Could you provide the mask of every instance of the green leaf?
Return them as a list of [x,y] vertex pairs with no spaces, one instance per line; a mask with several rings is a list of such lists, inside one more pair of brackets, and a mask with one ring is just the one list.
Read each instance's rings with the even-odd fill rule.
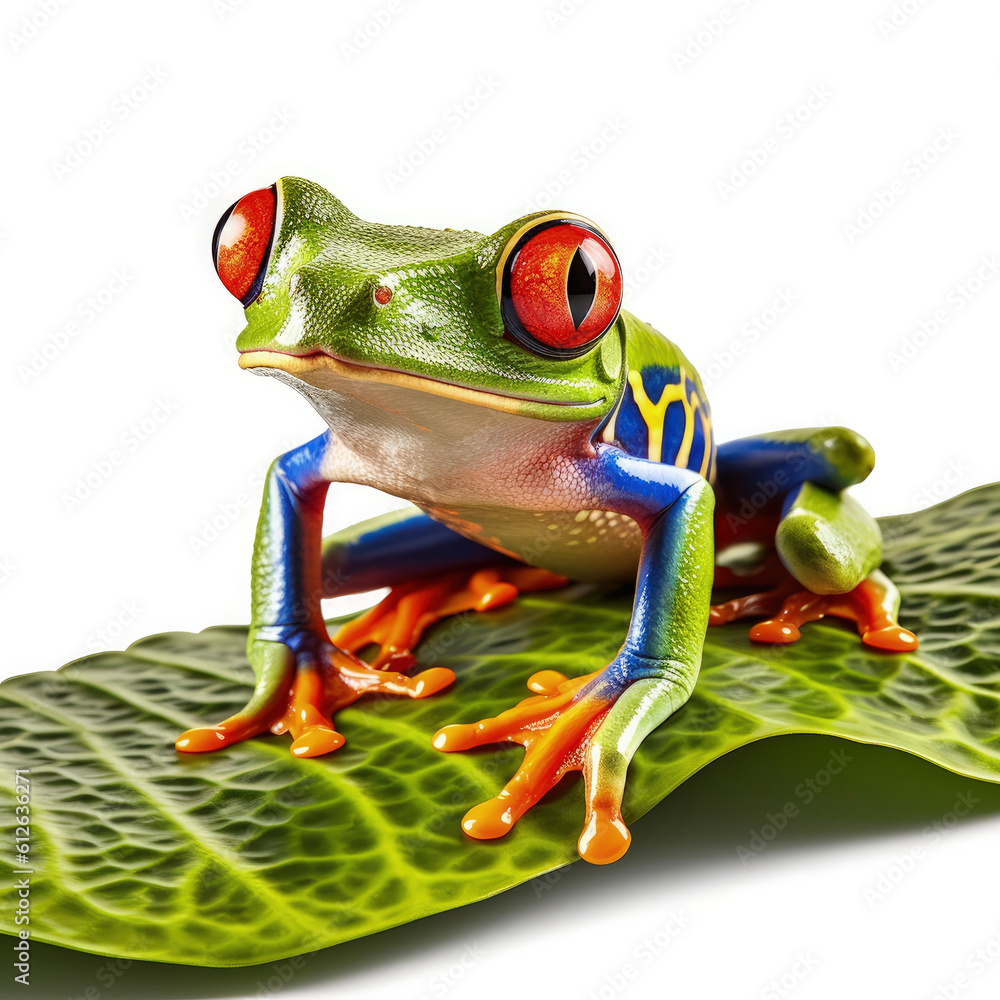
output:
[[[521,599],[511,608],[441,622],[421,646],[421,661],[452,666],[460,677],[455,689],[424,701],[364,700],[337,715],[348,745],[326,758],[294,759],[286,737],[262,737],[210,755],[178,755],[171,744],[181,729],[216,721],[244,704],[252,676],[244,657],[245,629],[227,628],[152,636],[127,649],[80,659],[58,671],[23,675],[0,684],[0,834],[6,861],[14,843],[14,768],[30,771],[31,938],[109,956],[215,966],[261,963],[325,947],[494,894],[573,860],[583,813],[580,780],[567,778],[502,841],[466,840],[458,823],[468,806],[496,793],[521,758],[520,746],[444,755],[430,748],[430,735],[442,725],[495,714],[525,695],[526,677],[544,666],[576,674],[599,668],[615,654],[629,621],[631,594],[575,587]],[[634,821],[693,773],[734,748],[771,735],[798,732],[827,734],[904,749],[966,776],[1000,781],[1000,484],[971,492],[925,512],[883,520],[888,572],[903,593],[903,623],[920,636],[919,652],[899,655],[869,651],[846,624],[829,620],[806,627],[798,645],[774,648],[750,643],[745,623],[709,630],[701,676],[692,700],[647,739],[633,762],[626,795],[625,818]],[[15,935],[16,886],[6,877],[0,895],[0,931]]]

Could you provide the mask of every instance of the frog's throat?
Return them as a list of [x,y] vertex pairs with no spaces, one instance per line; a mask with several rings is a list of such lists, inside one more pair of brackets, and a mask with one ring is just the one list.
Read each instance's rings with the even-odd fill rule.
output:
[[585,402],[564,402],[543,400],[482,390],[399,371],[345,361],[325,353],[318,352],[306,355],[295,355],[260,349],[241,352],[238,362],[243,369],[270,368],[286,372],[318,388],[333,389],[339,379],[349,379],[409,387],[427,393],[474,404],[513,414],[523,414],[527,405],[587,410],[591,410],[605,402],[605,397]]

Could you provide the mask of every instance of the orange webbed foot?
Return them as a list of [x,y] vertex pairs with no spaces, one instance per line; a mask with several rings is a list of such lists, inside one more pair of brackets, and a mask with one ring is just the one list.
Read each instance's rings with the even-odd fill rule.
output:
[[851,591],[843,594],[817,594],[803,588],[792,577],[770,591],[751,594],[711,607],[709,625],[719,625],[746,617],[766,616],[765,620],[753,626],[748,636],[756,642],[781,644],[795,643],[801,636],[801,627],[830,615],[854,622],[863,642],[871,647],[894,652],[908,652],[918,648],[918,637],[897,623],[898,592],[885,575],[876,570]]
[[215,726],[194,728],[182,734],[175,742],[176,750],[188,753],[212,751],[269,731],[275,734],[289,733],[292,737],[291,752],[298,757],[316,757],[333,751],[345,744],[345,737],[335,729],[333,714],[367,694],[386,694],[422,698],[440,691],[455,681],[454,673],[448,668],[430,668],[411,677],[396,671],[376,669],[358,658],[335,647],[328,640],[317,638],[295,654],[285,643],[266,641],[261,644],[262,655],[278,661],[277,679],[265,669],[251,702],[242,712]]
[[613,703],[616,693],[597,680],[602,671],[571,679],[551,669],[532,674],[527,686],[534,694],[497,716],[474,723],[446,726],[434,736],[433,747],[449,753],[498,742],[517,742],[525,747],[524,759],[514,776],[497,796],[470,808],[461,823],[466,834],[477,839],[492,839],[504,836],[523,815],[569,771],[584,769],[590,739]]
[[438,574],[396,586],[380,603],[354,620],[342,626],[333,639],[338,648],[355,654],[371,644],[380,648],[371,665],[377,668],[407,669],[416,661],[413,651],[426,629],[443,618],[469,611],[483,612],[511,603],[520,593],[561,587],[569,582],[566,578],[534,567],[515,565],[501,565],[474,570]]

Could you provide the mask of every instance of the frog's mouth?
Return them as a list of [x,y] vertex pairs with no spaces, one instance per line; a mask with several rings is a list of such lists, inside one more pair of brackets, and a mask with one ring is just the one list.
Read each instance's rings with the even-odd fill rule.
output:
[[351,362],[320,351],[302,355],[297,355],[263,349],[255,349],[241,352],[238,362],[243,369],[272,368],[288,373],[318,388],[329,389],[336,387],[336,380],[342,378],[396,385],[513,414],[523,414],[527,406],[558,408],[562,412],[577,409],[586,411],[601,406],[607,399],[603,396],[593,401],[575,402],[550,401],[531,397],[504,394],[442,381],[401,371]]

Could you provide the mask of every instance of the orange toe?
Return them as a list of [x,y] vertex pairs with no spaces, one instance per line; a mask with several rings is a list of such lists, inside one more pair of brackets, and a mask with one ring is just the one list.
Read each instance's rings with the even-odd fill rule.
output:
[[476,805],[467,812],[462,821],[462,829],[469,836],[475,839],[495,839],[505,836],[511,829],[516,818],[512,813],[512,804],[505,799],[503,791],[499,796]]
[[581,857],[589,863],[603,865],[619,860],[628,850],[632,837],[624,822],[616,811],[595,810],[591,815],[586,827],[579,839],[578,850]]
[[205,752],[219,749],[234,741],[234,737],[218,726],[191,729],[181,734],[175,742],[175,748],[180,751],[192,753]]
[[439,692],[453,683],[456,678],[455,672],[448,668],[434,667],[421,672],[413,677],[414,684],[412,689],[414,698],[423,698]]
[[566,675],[554,670],[542,670],[530,676],[527,682],[527,687],[532,691],[538,694],[549,695],[556,693],[561,685],[569,679]]
[[334,751],[344,745],[345,739],[342,735],[331,728],[324,726],[315,726],[308,729],[296,738],[291,745],[291,752],[297,757],[316,757]]
[[752,627],[749,632],[750,640],[766,643],[795,643],[801,636],[801,632],[796,626],[787,621],[773,620],[767,620]]
[[453,724],[440,729],[433,737],[432,744],[435,749],[446,752],[466,750],[481,744],[483,727],[479,724]]
[[518,589],[511,583],[500,581],[491,585],[480,594],[476,603],[475,610],[480,611],[486,611],[510,603],[516,599],[519,593]]
[[906,652],[914,650],[918,647],[917,637],[910,631],[897,625],[891,625],[885,627],[866,631],[863,636],[863,640],[866,644],[875,648],[897,652]]

